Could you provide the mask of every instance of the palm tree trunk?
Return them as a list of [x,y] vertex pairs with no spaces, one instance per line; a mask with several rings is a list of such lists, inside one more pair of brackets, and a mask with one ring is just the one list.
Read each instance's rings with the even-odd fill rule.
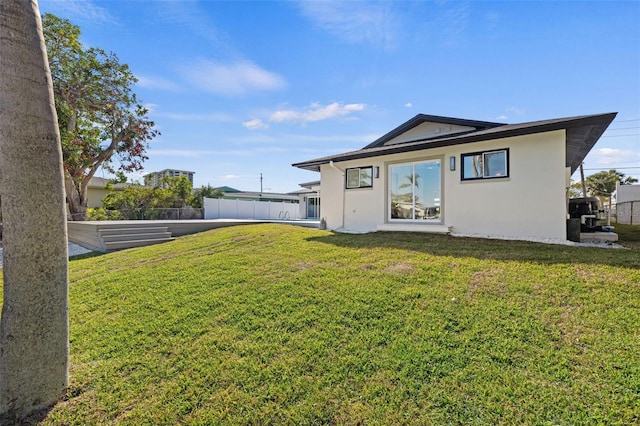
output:
[[4,296],[0,325],[0,424],[9,423],[55,404],[63,394],[68,382],[68,261],[62,157],[51,79],[45,49],[37,0],[0,0],[0,144],[0,195],[2,199],[4,274]]

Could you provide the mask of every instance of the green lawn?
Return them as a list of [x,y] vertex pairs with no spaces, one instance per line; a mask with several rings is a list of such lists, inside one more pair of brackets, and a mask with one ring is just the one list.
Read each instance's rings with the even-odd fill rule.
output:
[[54,408],[42,424],[78,425],[101,424],[261,424],[520,424],[640,424],[640,252],[640,227],[615,227],[631,249],[615,250],[403,233],[348,235],[282,225],[258,225],[226,228],[177,239],[171,243],[71,261],[70,267],[71,375],[67,399]]

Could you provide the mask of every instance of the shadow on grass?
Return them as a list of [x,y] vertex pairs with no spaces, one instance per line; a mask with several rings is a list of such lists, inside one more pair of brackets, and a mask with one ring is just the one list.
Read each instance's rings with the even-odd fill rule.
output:
[[47,417],[49,413],[55,406],[51,406],[44,408],[32,412],[28,416],[19,418],[11,413],[0,417],[0,425],[7,426],[35,426],[41,424]]
[[95,257],[100,256],[106,254],[101,252],[95,251],[94,251],[86,253],[72,256],[69,257],[69,260],[77,260]]
[[640,249],[617,249],[596,247],[574,246],[538,243],[522,241],[455,237],[444,235],[421,233],[395,232],[376,232],[367,234],[347,234],[335,233],[328,236],[312,237],[307,240],[353,248],[365,248],[374,247],[414,251],[437,256],[470,257],[481,259],[530,262],[546,264],[579,263],[609,265],[636,269],[640,269]]

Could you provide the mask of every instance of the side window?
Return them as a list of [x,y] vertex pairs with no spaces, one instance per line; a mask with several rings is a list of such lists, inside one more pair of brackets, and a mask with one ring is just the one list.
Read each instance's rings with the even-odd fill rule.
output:
[[372,187],[372,181],[373,169],[372,165],[367,167],[346,169],[346,189],[363,188]]
[[462,180],[471,180],[493,178],[504,178],[509,176],[508,159],[508,149],[501,149],[503,150],[489,151],[476,153],[462,154],[462,165],[461,176]]

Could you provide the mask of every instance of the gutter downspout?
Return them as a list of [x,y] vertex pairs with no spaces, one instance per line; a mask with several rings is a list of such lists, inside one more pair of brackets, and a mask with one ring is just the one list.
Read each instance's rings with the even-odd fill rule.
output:
[[[342,222],[340,227],[335,230],[344,229],[345,218],[346,196],[346,191],[345,186],[343,181],[342,190]],[[345,171],[341,169],[334,165],[334,163],[332,160],[329,162],[329,166],[341,173],[341,174],[344,178],[345,175]]]

